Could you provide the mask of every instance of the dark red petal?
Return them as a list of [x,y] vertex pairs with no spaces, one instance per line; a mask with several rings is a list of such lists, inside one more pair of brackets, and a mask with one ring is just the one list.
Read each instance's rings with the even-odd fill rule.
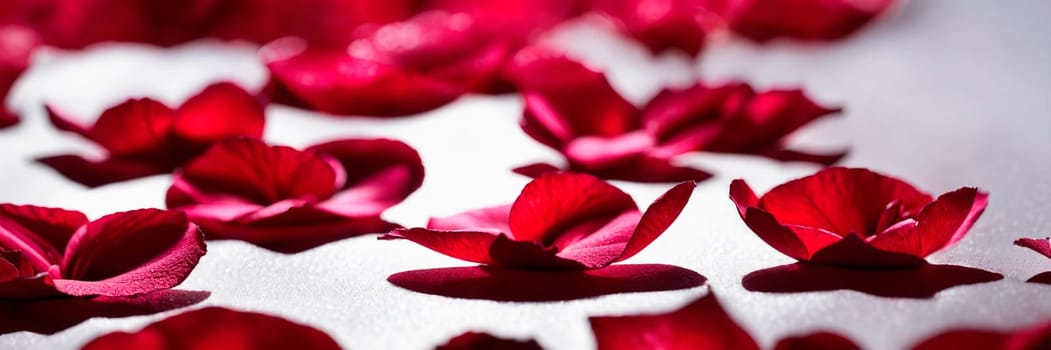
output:
[[175,118],[173,128],[176,135],[196,146],[204,148],[210,144],[232,136],[244,136],[256,138],[262,138],[265,120],[264,107],[257,98],[237,85],[229,82],[221,82],[209,86],[187,100],[175,112]]
[[879,218],[889,203],[899,201],[906,212],[921,208],[932,201],[931,197],[901,180],[883,175],[861,168],[837,168],[823,169],[814,175],[787,182],[772,189],[760,199],[759,207],[769,212],[783,225],[795,225],[822,229],[841,235],[856,233],[867,236],[872,235]]
[[[717,132],[721,121],[741,108],[756,93],[748,84],[736,82],[713,86],[698,82],[692,86],[680,89],[670,88],[663,89],[648,102],[643,110],[644,128],[657,137],[661,144],[672,143],[672,140],[689,138],[685,135]],[[690,143],[695,150],[711,142],[714,135],[705,135],[705,137],[694,140]],[[706,130],[703,126],[714,130]]]
[[330,47],[344,47],[353,40],[356,30],[366,26],[381,24],[403,19],[411,15],[413,2],[403,0],[381,1],[359,0],[228,0],[222,2],[223,16],[217,22],[210,35],[220,38],[235,40],[248,40],[255,43],[264,44],[280,38],[291,36],[301,38],[314,45]]
[[216,144],[201,156],[191,161],[182,169],[181,177],[202,192],[232,194],[257,203],[265,205],[287,199],[323,200],[332,196],[337,189],[335,171],[326,160],[312,152],[302,152],[286,146],[271,146],[254,139],[244,138],[240,139],[229,139]]
[[546,174],[559,172],[564,170],[556,166],[546,163],[534,163],[531,164],[514,168],[512,171],[518,174],[533,178],[536,178]]
[[87,298],[78,298],[38,296],[33,300],[0,300],[0,335],[22,331],[48,335],[54,334],[77,325],[91,318],[111,318],[149,315],[185,307],[199,303],[210,296],[210,292],[174,290],[162,290],[153,292],[131,296],[112,297],[102,296]]
[[713,175],[706,171],[685,166],[674,165],[673,161],[665,158],[642,157],[615,167],[608,168],[591,171],[594,175],[607,179],[652,183],[680,182],[685,181],[704,181]]
[[927,339],[915,345],[912,350],[938,350],[942,349],[969,350],[999,349],[1010,350],[1036,350],[1046,348],[1047,344],[1051,343],[1051,322],[1044,323],[1018,330],[1011,333],[1006,333],[989,330],[965,329],[947,331]]
[[920,257],[924,257],[936,251],[952,245],[961,239],[983,212],[988,202],[988,194],[979,191],[975,188],[962,188],[955,191],[943,194],[922,209],[916,218],[918,224],[914,230],[899,230],[879,234],[868,242],[872,245],[882,250],[906,253]]
[[60,130],[75,133],[90,140],[94,137],[91,134],[90,127],[77,122],[75,118],[59,108],[50,104],[45,104],[45,110],[47,113],[49,122],[55,127]]
[[51,208],[28,205],[5,204],[0,204],[0,220],[10,220],[24,228],[37,237],[46,242],[58,252],[63,252],[73,234],[82,226],[88,222],[87,217],[80,212],[56,208]]
[[668,313],[651,315],[589,317],[599,350],[633,350],[654,349],[677,350],[714,349],[760,349],[755,341],[727,314],[713,294],[709,294],[679,309]]
[[810,334],[799,336],[792,336],[779,340],[774,347],[774,350],[862,350],[859,346],[847,338],[837,334],[829,332],[816,332]]
[[1014,241],[1014,245],[1021,247],[1028,248],[1046,257],[1051,258],[1051,238],[1045,238],[1041,239],[1035,238],[1021,238]]
[[87,187],[92,188],[114,183],[150,176],[169,173],[171,169],[166,165],[131,159],[113,159],[89,160],[77,155],[60,155],[40,158],[37,161],[53,169],[67,178]]
[[6,128],[18,124],[20,121],[20,117],[16,114],[8,110],[4,107],[0,105],[0,129]]
[[683,182],[670,189],[659,197],[647,208],[627,244],[624,251],[616,261],[621,261],[632,257],[651,243],[667,230],[678,217],[688,202],[696,186],[695,182]]
[[621,190],[591,175],[567,173],[557,173],[543,176],[534,180],[525,186],[512,206],[509,217],[512,238],[519,241],[551,242],[571,227],[592,220],[615,217],[627,211],[637,210],[633,199]]
[[138,210],[107,215],[82,227],[71,239],[62,264],[62,279],[55,279],[56,288],[66,294],[82,296],[88,295],[126,296],[170,288],[182,282],[189,274],[206,251],[203,236],[196,226],[189,222],[185,215],[178,212],[153,209]]
[[428,221],[427,228],[433,230],[460,230],[483,229],[487,231],[504,232],[510,232],[509,220],[509,216],[511,205],[498,206],[473,210],[447,217],[433,217]]
[[528,39],[540,34],[566,20],[580,14],[584,9],[581,2],[577,1],[551,0],[428,0],[423,9],[465,13],[485,25],[487,30],[518,39]]
[[494,260],[490,255],[490,250],[496,239],[500,234],[495,232],[461,230],[457,231],[434,230],[418,228],[410,229],[396,229],[380,239],[395,239],[399,238],[406,239],[432,250],[451,257],[481,264],[493,264]]
[[855,234],[849,234],[833,244],[827,246],[811,254],[810,262],[828,265],[868,268],[893,268],[918,266],[926,263],[922,256],[918,256],[913,254],[882,250],[870,244]]
[[492,265],[514,269],[529,270],[581,270],[602,267],[608,264],[609,257],[603,261],[580,261],[562,257],[558,255],[558,248],[542,245],[538,242],[513,240],[504,235],[498,235],[490,248],[490,255],[494,261]]
[[210,239],[232,239],[244,241],[269,250],[287,254],[297,253],[339,240],[365,234],[387,232],[400,226],[375,217],[362,217],[346,218],[312,208],[295,208],[271,217],[267,221],[249,222],[229,222],[204,218],[194,218]]
[[[6,103],[7,97],[15,83],[22,75],[29,65],[32,54],[41,44],[40,39],[35,31],[23,26],[6,23],[1,23],[0,28],[0,129],[15,125],[20,121],[20,117],[15,113],[7,108]],[[12,8],[20,4],[16,2],[10,2]],[[0,20],[9,21],[5,18],[0,18]]]
[[616,20],[628,35],[639,41],[655,54],[668,50],[676,49],[690,56],[697,56],[705,43],[706,31],[703,22],[706,10],[700,1],[692,0],[606,0],[593,2],[595,7],[604,14]]
[[365,216],[378,215],[386,209],[399,203],[421,186],[424,178],[424,168],[419,155],[415,150],[403,142],[387,139],[346,139],[323,143],[307,148],[307,150],[324,154],[333,158],[341,165],[346,176],[343,189],[330,199],[317,205],[321,208],[347,216]]
[[848,150],[836,151],[829,153],[817,153],[805,151],[800,151],[782,148],[774,148],[758,155],[779,161],[798,162],[807,162],[829,166],[838,163],[848,154]]
[[718,8],[726,19],[730,28],[738,34],[755,41],[762,42],[777,38],[789,38],[807,40],[830,40],[842,38],[854,32],[895,3],[895,0],[877,0],[871,1],[825,0],[732,0],[728,1],[707,1],[714,5],[725,4]]
[[201,350],[212,349],[242,349],[246,350],[279,349],[298,349],[337,350],[342,349],[333,339],[323,332],[310,326],[295,323],[279,317],[256,313],[231,310],[218,307],[209,307],[176,315],[152,324],[139,331],[131,333],[117,332],[107,334],[93,340],[84,346],[83,350],[137,349],[152,350],[175,349]]
[[[440,107],[458,98],[464,91],[461,87],[404,70],[396,66],[353,57],[342,51],[327,51],[320,49],[307,49],[304,43],[287,40],[281,40],[264,47],[264,54],[274,87],[282,93],[272,97],[281,99],[273,102],[297,105],[304,105],[322,112],[341,115],[386,116],[402,116],[416,114]],[[294,96],[292,101],[283,100]]]
[[445,344],[437,346],[434,350],[491,350],[495,349],[512,350],[542,350],[543,348],[534,340],[520,340],[499,338],[486,333],[470,332],[466,332],[451,339]]
[[561,149],[563,144],[579,136],[593,136],[610,137],[627,133],[640,127],[640,114],[637,108],[618,94],[602,74],[564,56],[539,49],[524,50],[516,56],[508,70],[509,76],[523,92],[525,103],[522,127],[529,135],[541,142],[556,149]]
[[148,154],[162,149],[169,143],[169,135],[173,120],[173,112],[170,108],[159,102],[148,98],[128,100],[103,112],[90,131],[90,139],[102,146],[113,156],[137,155]]

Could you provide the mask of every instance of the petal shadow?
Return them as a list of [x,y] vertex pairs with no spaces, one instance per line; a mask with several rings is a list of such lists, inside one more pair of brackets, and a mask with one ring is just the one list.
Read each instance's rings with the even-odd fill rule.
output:
[[802,263],[794,263],[755,271],[742,278],[742,285],[749,291],[776,293],[791,293],[842,290],[852,290],[876,296],[904,298],[931,298],[940,291],[957,286],[995,281],[1004,278],[1001,274],[964,266],[927,264],[912,268],[886,269],[852,269]]
[[416,270],[397,273],[388,277],[388,281],[397,286],[417,292],[454,298],[526,302],[565,301],[621,293],[664,291],[685,289],[703,285],[708,279],[694,271],[675,266],[659,264],[619,264],[596,270],[578,271],[536,271],[512,270],[489,266],[460,267]]
[[1046,271],[1035,275],[1025,282],[1031,283],[1035,283],[1046,284],[1051,285],[1051,271]]
[[210,296],[210,292],[202,291],[162,290],[130,297],[61,298],[34,300],[0,300],[0,335],[21,331],[50,335],[72,327],[91,318],[100,317],[109,318],[147,315],[185,307],[199,303]]

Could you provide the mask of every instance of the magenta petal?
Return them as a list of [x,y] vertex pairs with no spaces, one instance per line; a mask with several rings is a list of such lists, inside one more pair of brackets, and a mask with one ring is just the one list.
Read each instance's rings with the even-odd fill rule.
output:
[[432,217],[427,224],[427,228],[433,230],[460,230],[483,229],[487,231],[504,232],[510,232],[510,227],[508,223],[511,205],[503,205],[494,207],[473,210],[447,217],[438,218]]
[[128,159],[117,159],[113,158],[100,160],[91,160],[75,155],[59,155],[36,159],[37,161],[53,169],[67,178],[87,187],[92,188],[118,182],[150,176],[169,173],[171,169],[157,164]]
[[170,288],[183,282],[206,251],[202,233],[182,213],[152,209],[143,209],[105,216],[82,227],[71,239],[63,261],[63,278],[54,280],[56,288],[66,294],[79,296],[88,295],[124,296]]
[[1021,238],[1013,242],[1016,246],[1028,248],[1046,257],[1051,258],[1051,238],[1045,238],[1041,239],[1035,238]]
[[616,261],[622,261],[633,256],[643,249],[664,233],[678,217],[688,202],[696,186],[695,182],[683,182],[670,189],[659,197],[647,208],[632,235],[624,251]]
[[[307,219],[282,225],[270,223],[233,223],[209,219],[195,219],[209,239],[231,239],[244,241],[269,250],[287,254],[295,253],[310,249],[339,240],[370,233],[378,233],[387,232],[398,227],[398,225],[385,221],[378,217],[362,217],[358,218],[332,218],[321,221]],[[282,220],[298,216],[304,212],[317,212],[317,210],[305,209],[303,211],[295,210],[280,216]]]
[[756,343],[746,331],[739,326],[723,308],[713,294],[709,294],[679,309],[665,314],[591,317],[589,319],[599,350],[632,350],[655,349],[678,350],[713,349],[760,349]]
[[87,217],[82,213],[75,211],[56,208],[41,207],[29,205],[0,204],[0,229],[3,229],[3,220],[10,220],[50,245],[53,250],[59,252],[64,251],[70,239],[79,228],[88,222]]
[[474,231],[449,231],[415,228],[411,229],[396,229],[380,239],[406,239],[432,250],[451,257],[481,264],[491,264],[495,263],[490,253],[490,249],[500,234],[492,232]]

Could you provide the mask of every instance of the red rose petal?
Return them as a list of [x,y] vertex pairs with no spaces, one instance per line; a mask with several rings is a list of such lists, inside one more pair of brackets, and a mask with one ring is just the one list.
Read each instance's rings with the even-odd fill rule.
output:
[[948,331],[929,338],[913,346],[912,350],[933,350],[946,349],[967,350],[992,349],[1015,350],[1036,350],[1045,348],[1047,344],[1051,343],[1051,322],[1044,323],[1022,329],[1009,333],[1000,332],[989,330],[965,329]]
[[70,180],[91,188],[113,183],[155,175],[170,173],[168,168],[157,164],[145,163],[133,160],[115,159],[91,160],[75,155],[60,155],[40,158],[36,161],[48,166]]
[[342,51],[328,51],[321,49],[307,49],[304,43],[290,40],[283,40],[272,43],[263,49],[271,75],[271,86],[279,92],[274,94],[275,102],[300,106],[308,106],[319,111],[340,115],[386,116],[403,116],[421,113],[452,102],[465,92],[462,88],[450,83],[409,72],[392,65],[353,57]]
[[1051,238],[1045,238],[1041,239],[1035,238],[1021,238],[1013,242],[1015,245],[1021,247],[1028,248],[1046,257],[1051,258]]
[[893,267],[910,267],[922,265],[926,263],[922,256],[883,250],[865,241],[856,234],[849,234],[838,241],[812,253],[809,261],[829,265],[870,268]]
[[604,178],[639,182],[656,183],[691,181],[702,181],[709,178],[713,175],[706,171],[685,166],[674,165],[671,160],[651,157],[641,157],[620,166],[595,171],[596,175]]
[[868,242],[874,247],[884,250],[899,252],[924,257],[934,252],[951,245],[960,240],[982,213],[988,203],[988,195],[973,188],[962,188],[955,191],[943,194],[922,209],[915,220],[919,223],[914,230],[900,230],[879,234]]
[[[336,192],[335,182],[336,176],[335,172],[326,161],[312,153],[299,151],[286,146],[270,146],[257,139],[229,139],[218,143],[201,156],[186,164],[180,175],[197,188],[206,192],[231,193],[260,204],[268,204],[285,199],[302,198],[322,199],[329,197]],[[169,203],[169,207],[176,203]]]
[[182,213],[152,209],[133,211],[107,215],[82,227],[71,239],[62,263],[64,278],[55,280],[56,288],[66,294],[79,296],[87,295],[126,296],[170,288],[182,282],[189,274],[205,251],[203,236],[194,224],[190,223]]
[[[285,224],[269,222],[235,223],[210,219],[194,219],[207,234],[208,239],[231,239],[244,241],[269,250],[287,254],[297,253],[339,240],[364,234],[387,232],[400,226],[376,217],[344,218],[315,221],[320,210],[305,208],[294,208],[288,212],[282,214],[281,220],[291,221]],[[333,214],[326,214],[329,218]]]
[[[572,260],[559,255],[559,249],[553,246],[544,246],[537,242],[512,240],[505,235],[498,235],[490,248],[489,253],[493,260],[493,265],[515,269],[530,270],[580,270],[594,267],[589,265],[584,261]],[[600,261],[593,264],[607,265],[609,263]]]
[[210,292],[172,290],[162,290],[133,296],[117,297],[100,296],[89,298],[42,298],[31,300],[0,300],[0,335],[22,331],[26,331],[41,334],[54,334],[74,326],[92,318],[113,318],[155,314],[161,312],[189,306],[200,302],[210,296]]
[[565,155],[575,166],[586,169],[599,170],[612,167],[633,161],[637,158],[643,156],[655,146],[655,140],[649,135],[642,132],[632,132],[613,137],[599,137],[585,136],[575,138],[566,144],[563,151]]
[[861,350],[861,348],[849,339],[837,334],[828,332],[817,332],[801,336],[792,336],[779,340],[774,347],[774,350]]
[[56,251],[60,252],[64,250],[73,234],[82,226],[88,222],[87,217],[80,212],[55,208],[51,208],[26,205],[0,204],[0,220],[8,220],[19,225],[33,235],[41,239],[52,247]]
[[493,232],[460,230],[456,231],[448,231],[417,228],[410,229],[397,229],[380,239],[394,239],[399,238],[406,239],[432,250],[454,258],[482,264],[491,264],[496,263],[490,254],[491,247],[501,233]]
[[622,261],[633,256],[646,247],[669,228],[679,215],[688,202],[696,186],[695,182],[682,182],[660,196],[647,208],[632,235],[624,251],[616,261]]
[[761,198],[759,206],[774,216],[780,223],[824,229],[839,235],[854,233],[868,235],[875,234],[872,230],[888,203],[896,200],[902,203],[904,210],[908,211],[920,208],[932,201],[931,197],[900,180],[875,173],[865,169],[828,168],[814,175],[791,181],[773,188]]
[[175,112],[176,117],[173,124],[174,133],[188,141],[200,144],[207,145],[232,136],[245,136],[257,138],[262,137],[265,121],[264,108],[257,98],[235,84],[227,82],[222,82],[208,86],[199,93],[186,100]]
[[692,0],[608,0],[606,1],[595,1],[594,5],[599,11],[616,20],[627,34],[639,41],[655,54],[668,50],[677,49],[690,56],[697,56],[705,44],[706,35],[703,20],[706,11],[700,1]]
[[556,173],[564,170],[552,164],[544,163],[534,163],[528,165],[517,167],[511,170],[515,173],[529,177],[536,178],[546,174],[552,173]]
[[795,89],[791,90],[772,90],[753,94],[742,108],[721,124],[722,129],[708,144],[701,146],[705,151],[735,153],[752,153],[762,155],[789,156],[793,154],[782,151],[783,139],[790,134],[820,118],[837,114],[842,110],[838,108],[829,108],[819,105],[805,95],[802,90]]
[[388,208],[401,202],[422,185],[424,177],[424,167],[418,154],[413,148],[399,141],[386,139],[346,139],[311,146],[307,150],[321,153],[337,160],[346,175],[344,188],[329,199],[319,203],[318,207],[346,216],[369,216],[378,215]]
[[542,350],[543,348],[534,340],[519,340],[499,338],[486,333],[470,332],[466,332],[451,339],[445,344],[437,346],[434,350],[490,350],[494,349],[511,350]]
[[[0,129],[6,128],[19,123],[20,117],[14,112],[8,109],[5,102],[9,93],[17,80],[21,77],[24,71],[28,68],[32,54],[41,44],[38,34],[29,28],[19,25],[4,23],[0,25]],[[11,2],[10,12],[15,13],[19,4]],[[0,21],[8,22],[5,13],[0,13]]]
[[726,313],[713,294],[710,293],[678,310],[664,314],[650,315],[590,317],[589,319],[599,350],[630,350],[653,349],[680,350],[709,349],[758,349],[756,342]]
[[176,315],[152,324],[139,331],[131,333],[117,332],[107,334],[93,340],[83,347],[84,350],[133,349],[192,349],[196,350],[217,349],[298,349],[339,350],[340,346],[330,337],[323,332],[310,326],[295,323],[279,317],[256,313],[231,310],[217,307],[209,307]]
[[808,40],[829,40],[838,39],[853,33],[896,2],[892,0],[854,1],[840,0],[766,0],[762,1],[752,0],[709,1],[726,19],[730,28],[738,34],[755,41],[762,42],[781,37]]
[[433,230],[457,230],[486,229],[497,232],[510,232],[509,217],[511,205],[499,206],[474,210],[465,212],[448,217],[437,218],[433,217],[428,221],[427,228]]
[[569,226],[590,220],[615,217],[627,211],[637,210],[634,202],[631,197],[622,191],[590,175],[565,173],[542,176],[527,184],[512,206],[509,217],[510,228],[515,240],[545,242],[556,239],[559,234]]
[[235,40],[239,39],[264,44],[280,38],[291,36],[301,38],[313,45],[329,47],[339,47],[347,45],[355,36],[355,31],[365,26],[387,23],[409,17],[412,12],[412,2],[401,0],[384,1],[356,0],[246,0],[236,1],[229,0],[221,2],[224,6],[221,20],[217,22],[211,35],[219,38]]
[[766,243],[780,252],[797,260],[808,261],[813,253],[838,241],[839,237],[822,230],[803,227],[795,227],[791,229],[782,225],[769,213],[757,207],[759,200],[749,186],[740,178],[731,183],[730,197],[735,203],[742,218],[750,229],[754,232]]
[[21,121],[20,117],[12,112],[3,107],[0,107],[0,129],[6,128],[17,124]]
[[130,99],[125,102],[104,111],[90,130],[90,139],[106,149],[111,154],[117,156],[127,156],[147,154],[160,150],[168,141],[168,134],[173,122],[173,111],[162,103],[144,97],[143,99]]

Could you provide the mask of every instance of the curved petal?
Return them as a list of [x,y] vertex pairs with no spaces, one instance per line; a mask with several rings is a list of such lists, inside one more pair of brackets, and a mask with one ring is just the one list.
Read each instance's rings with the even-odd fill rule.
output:
[[570,227],[591,220],[601,218],[612,218],[624,212],[638,210],[631,197],[619,189],[591,175],[568,173],[557,173],[542,176],[527,184],[513,204],[509,216],[509,222],[513,239],[520,241],[548,242],[552,241]]
[[195,224],[189,222],[185,215],[178,212],[153,209],[138,210],[107,215],[82,227],[71,239],[62,264],[62,278],[56,278],[54,282],[57,289],[65,294],[81,296],[86,295],[125,296],[170,288],[182,282],[189,274],[206,251],[203,236]]
[[435,230],[418,228],[410,229],[395,229],[388,234],[380,237],[380,239],[406,239],[434,251],[458,259],[483,264],[495,264],[494,260],[490,254],[490,250],[497,237],[502,235],[502,233],[479,231],[455,230]]
[[166,192],[165,202],[168,209],[176,209],[185,213],[192,219],[206,218],[224,221],[234,220],[263,208],[263,206],[234,195],[221,193],[208,193],[200,191],[182,177],[180,172],[173,174],[173,182]]
[[318,204],[318,207],[346,216],[363,216],[378,215],[388,208],[401,202],[423,184],[425,170],[419,155],[413,148],[402,142],[388,139],[347,139],[328,142],[309,147],[307,151],[319,152],[335,159],[342,167],[346,176],[344,188],[329,199]]
[[542,163],[534,163],[514,168],[512,172],[532,178],[536,178],[546,174],[560,172],[564,170],[552,164],[540,162]]
[[254,139],[229,139],[218,143],[202,155],[188,163],[182,170],[181,177],[202,192],[233,194],[254,202],[265,205],[285,199],[301,198],[318,200],[330,198],[336,192],[335,183],[336,173],[326,161],[312,152],[302,152],[286,146],[271,146]]
[[192,145],[202,149],[194,150],[200,152],[213,143],[229,137],[238,136],[244,136],[258,138],[262,138],[265,121],[264,106],[257,98],[236,84],[228,82],[222,82],[210,85],[184,102],[175,112],[173,129],[174,133]]
[[769,1],[735,0],[715,9],[722,14],[731,30],[742,36],[757,42],[764,42],[778,38],[789,38],[805,40],[832,40],[844,37],[854,32],[893,5],[896,0],[853,1],[843,0],[775,0]]
[[918,257],[925,257],[936,251],[949,246],[961,239],[985,209],[988,199],[988,195],[973,188],[963,188],[941,195],[938,199],[924,207],[917,216],[913,227],[894,227],[871,238],[869,244],[878,249],[914,255]]
[[778,251],[788,256],[801,261],[809,261],[814,252],[839,241],[839,237],[826,231],[809,227],[795,226],[787,227],[779,222],[769,213],[757,207],[759,201],[750,187],[741,178],[731,182],[730,197],[737,207],[739,214],[746,224],[759,238]]
[[[715,86],[711,86],[699,82],[692,86],[680,89],[666,88],[662,90],[649,101],[643,109],[643,125],[646,130],[656,136],[663,144],[677,138],[683,138],[684,134],[697,134],[700,127],[708,125],[715,126],[741,104],[755,94],[754,90],[747,84],[736,82]],[[695,150],[710,142],[711,137],[693,142]]]
[[445,344],[437,346],[434,350],[478,350],[491,349],[514,350],[542,350],[543,348],[534,340],[520,340],[499,338],[486,333],[470,332],[466,332],[451,339]]
[[147,98],[130,99],[103,112],[90,130],[90,139],[106,149],[112,156],[130,156],[148,154],[164,149],[169,144],[169,135],[173,121],[173,111],[165,105],[157,101]]
[[779,340],[772,350],[862,350],[859,346],[849,339],[834,333],[822,331],[800,336],[792,336]]
[[757,344],[746,331],[732,319],[719,303],[712,292],[705,296],[677,310],[662,314],[590,317],[589,321],[597,343],[597,348],[601,350],[625,350],[648,349],[684,350],[695,349],[759,349]]
[[484,208],[468,211],[447,217],[433,217],[428,221],[427,228],[433,230],[460,230],[483,229],[487,231],[504,232],[510,232],[509,217],[511,205],[503,205],[494,207]]
[[618,22],[624,32],[647,47],[652,53],[657,54],[667,50],[676,49],[695,58],[703,48],[706,38],[706,28],[702,20],[707,11],[701,1],[682,0],[607,0],[594,2],[594,6],[600,11]]
[[912,254],[889,251],[880,249],[871,245],[855,234],[849,234],[837,242],[812,253],[810,262],[836,266],[870,268],[891,268],[919,266],[926,263],[922,256],[917,256]]
[[63,252],[73,234],[82,226],[88,222],[87,217],[81,212],[56,208],[52,208],[29,205],[16,205],[4,203],[0,205],[0,220],[10,220],[16,223],[37,237],[48,243],[57,252]]
[[584,136],[575,138],[565,145],[563,153],[572,164],[587,169],[602,169],[628,163],[646,154],[655,146],[655,142],[650,135],[641,131],[636,131],[612,137],[604,137]]
[[237,311],[218,307],[209,307],[179,314],[151,324],[136,332],[114,332],[98,337],[84,346],[84,350],[132,349],[248,349],[296,348],[324,350],[340,350],[340,346],[324,332],[309,326],[291,322],[282,318],[258,313]]
[[921,208],[931,202],[931,197],[901,180],[860,168],[843,168],[835,167],[822,170],[813,175],[787,182],[772,189],[760,199],[759,207],[769,212],[781,223],[822,229],[841,235],[855,233],[866,236],[876,234],[875,229],[881,216],[888,204],[898,200],[906,212]]
[[[223,221],[210,219],[194,219],[206,233],[209,239],[226,239],[241,240],[272,251],[288,254],[297,253],[336,241],[365,234],[387,232],[398,227],[398,225],[385,221],[378,217],[357,217],[353,218],[335,217],[331,214],[316,210],[305,209],[301,210],[293,210],[273,216],[270,220],[244,223]],[[323,214],[326,220],[314,220]]]
[[57,107],[50,104],[45,104],[45,110],[47,114],[49,122],[56,128],[60,130],[75,133],[87,139],[94,141],[91,134],[91,128],[76,121],[76,118],[72,117],[66,112]]
[[638,158],[614,167],[600,169],[588,172],[606,179],[610,179],[650,183],[658,183],[692,181],[702,181],[710,178],[712,174],[703,170],[674,164],[670,159],[646,156]]
[[18,115],[4,107],[0,105],[0,129],[2,129],[13,126],[19,123],[21,119]]
[[92,160],[76,155],[58,155],[40,158],[35,160],[53,169],[63,176],[86,187],[93,188],[113,183],[136,179],[149,176],[164,174],[171,172],[171,167],[166,165],[132,159],[113,158],[98,160]]
[[[437,108],[453,101],[465,92],[461,87],[404,70],[396,66],[353,57],[344,52],[304,48],[305,44],[280,40],[264,49],[272,81],[280,90],[289,93],[272,97],[279,98],[294,97],[292,105],[305,105],[323,112],[340,115],[389,116],[402,116],[416,114]],[[279,103],[287,103],[283,100],[275,100]]]
[[1045,238],[1041,239],[1035,238],[1021,238],[1014,241],[1014,245],[1021,247],[1028,248],[1046,257],[1051,258],[1051,238]]
[[773,90],[757,93],[746,100],[736,101],[739,105],[736,109],[729,111],[719,124],[720,130],[708,143],[702,146],[703,151],[728,153],[751,154],[767,156],[792,156],[784,150],[784,139],[797,130],[822,117],[838,115],[840,108],[829,108],[819,105],[805,95],[802,90],[794,89],[792,90]]
[[688,202],[696,186],[695,182],[682,182],[667,191],[654,201],[647,209],[633,232],[623,252],[615,261],[622,261],[632,257],[651,243],[667,230],[678,217]]

